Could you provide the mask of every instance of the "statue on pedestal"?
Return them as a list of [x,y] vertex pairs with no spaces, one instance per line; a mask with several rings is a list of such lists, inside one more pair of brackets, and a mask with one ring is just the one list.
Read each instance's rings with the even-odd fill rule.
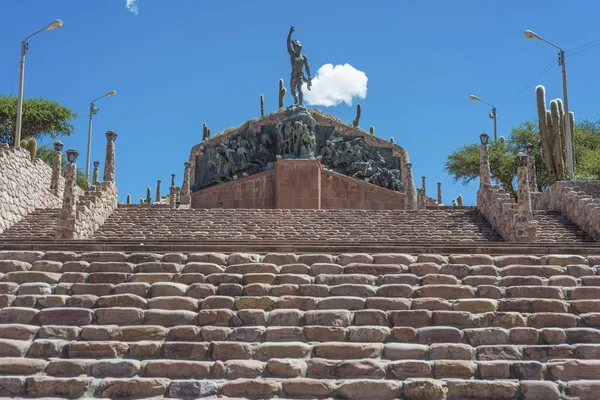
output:
[[[294,99],[294,104],[302,104],[303,100],[302,84],[306,81],[308,90],[311,90],[311,79],[310,70],[306,56],[301,54],[302,44],[297,40],[291,40],[292,33],[295,31],[293,25],[290,29],[287,39],[287,49],[291,59],[292,69],[290,83],[291,93]],[[308,78],[305,77],[303,71],[303,67],[305,68]],[[296,94],[296,90],[298,91],[298,95]]]

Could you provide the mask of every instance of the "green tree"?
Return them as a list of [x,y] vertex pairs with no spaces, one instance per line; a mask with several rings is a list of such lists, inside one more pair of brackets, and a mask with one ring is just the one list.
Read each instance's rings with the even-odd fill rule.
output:
[[[74,125],[70,122],[77,116],[72,110],[62,105],[55,101],[41,98],[24,99],[23,105],[22,128],[21,137],[25,139],[34,138],[38,139],[41,137],[47,136],[53,139],[59,136],[70,136],[74,131]],[[16,125],[17,107],[17,97],[5,95],[0,95],[0,142],[7,143],[12,143],[14,136],[14,130]]]
[[[513,128],[505,140],[490,141],[489,148],[490,170],[492,181],[497,180],[507,192],[516,198],[516,175],[517,169],[514,158],[518,152],[525,152],[525,146],[530,142],[533,146],[533,154],[535,161],[538,190],[543,191],[553,183],[540,154],[541,143],[537,121],[527,121],[517,127]],[[574,129],[575,151],[575,179],[589,180],[600,179],[600,121],[594,122],[585,120],[577,123]],[[450,154],[446,160],[444,169],[453,179],[455,183],[460,182],[465,185],[474,180],[479,178],[479,159],[480,143],[473,143],[464,145]]]
[[[37,150],[37,158],[43,161],[50,166],[52,166],[54,161],[54,153],[55,151],[53,147],[48,145],[41,145]],[[89,186],[87,177],[86,177],[84,172],[80,168],[76,168],[76,183],[81,189],[86,190]],[[66,171],[66,167],[67,163],[66,152],[63,152],[62,159],[61,173],[64,178]]]

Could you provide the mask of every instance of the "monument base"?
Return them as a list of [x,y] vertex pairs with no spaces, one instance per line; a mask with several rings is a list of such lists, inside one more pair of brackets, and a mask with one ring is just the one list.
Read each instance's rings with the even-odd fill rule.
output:
[[239,177],[235,180],[192,193],[192,208],[239,208],[262,209],[345,209],[384,210],[405,209],[405,195],[373,184],[324,169],[319,160],[313,159],[287,159],[279,158],[274,169],[245,177]]

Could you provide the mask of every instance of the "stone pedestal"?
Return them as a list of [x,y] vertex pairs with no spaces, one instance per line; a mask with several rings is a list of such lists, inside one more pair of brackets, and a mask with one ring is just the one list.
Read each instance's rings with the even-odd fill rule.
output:
[[185,166],[184,173],[184,177],[180,195],[181,197],[180,201],[182,205],[187,205],[191,204],[190,180],[191,169],[190,171],[191,163],[185,161],[184,166]]
[[278,159],[276,166],[275,199],[275,208],[280,209],[321,209],[321,176],[322,166],[319,160],[313,159]]
[[60,217],[57,222],[56,239],[73,239],[75,235],[76,201],[77,202],[75,189],[76,179],[76,164],[67,164],[63,196],[63,203]]
[[59,189],[59,178],[61,173],[62,161],[62,151],[55,151],[53,161],[51,181],[50,188],[53,194],[58,197],[60,196]]

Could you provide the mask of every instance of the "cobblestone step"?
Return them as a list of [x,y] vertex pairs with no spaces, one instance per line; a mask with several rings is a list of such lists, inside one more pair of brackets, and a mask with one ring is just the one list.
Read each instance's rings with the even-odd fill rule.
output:
[[463,399],[593,399],[600,386],[600,304],[600,255],[529,255],[443,254],[291,253],[164,253],[0,251],[0,396],[16,397],[202,398],[407,399],[434,400]]

